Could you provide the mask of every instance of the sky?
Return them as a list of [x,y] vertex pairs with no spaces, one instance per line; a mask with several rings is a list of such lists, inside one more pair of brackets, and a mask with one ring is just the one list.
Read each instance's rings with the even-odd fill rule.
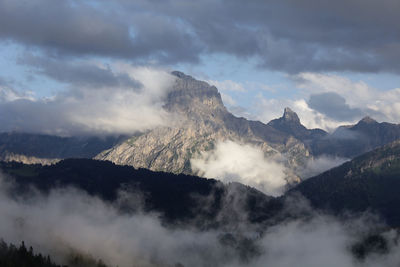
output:
[[[77,1],[73,0],[0,0],[0,131],[19,130],[63,134],[95,132],[125,132],[148,129],[163,122],[166,115],[159,111],[169,83],[163,73],[178,70],[217,86],[228,109],[236,115],[266,122],[282,115],[285,106],[297,112],[303,124],[310,128],[321,128],[332,132],[339,125],[355,123],[366,115],[381,121],[400,123],[400,2],[396,0],[340,0],[336,1],[318,0],[267,0],[263,1],[211,0],[192,1],[176,0],[116,0],[112,1],[98,0]],[[150,119],[140,120],[138,112],[150,114]],[[123,118],[115,124],[112,118],[117,115]],[[127,122],[133,127],[122,127]],[[76,118],[84,112],[85,118]],[[141,106],[136,110],[130,105]]]
[[[19,131],[60,135],[127,134],[168,125],[174,118],[161,108],[174,80],[170,72],[176,69],[218,87],[227,108],[235,115],[266,122],[281,116],[286,106],[298,113],[302,123],[309,128],[321,128],[331,132],[340,125],[355,123],[367,115],[381,121],[400,123],[400,0],[195,0],[0,0],[0,131]],[[0,233],[7,239],[19,244],[22,235],[30,244],[42,244],[44,251],[57,248],[54,244],[65,244],[122,266],[128,266],[133,260],[147,262],[155,257],[162,262],[175,263],[176,258],[182,258],[186,266],[196,266],[192,261],[207,262],[214,260],[232,266],[241,266],[231,252],[217,246],[218,232],[201,233],[184,230],[169,231],[154,215],[122,216],[112,207],[98,199],[72,189],[52,192],[47,196],[33,195],[26,204],[9,197],[0,175],[0,213],[13,215],[0,217]],[[354,238],[354,230],[364,223],[348,223],[317,215],[305,224],[297,221],[275,227],[259,240],[260,247],[269,253],[260,256],[253,266],[322,266],[358,266],[346,249]],[[232,173],[243,176],[240,181],[277,196],[286,184],[283,166],[275,162],[266,160],[260,151],[251,146],[222,141],[215,148],[190,162],[211,177],[219,176],[225,182],[232,182]],[[388,257],[373,256],[364,262],[364,266],[397,266],[400,247],[394,240]],[[326,168],[341,163],[343,159],[317,158],[315,164]],[[26,218],[26,228],[15,229],[15,218]],[[234,160],[245,162],[240,166]],[[312,172],[315,166],[307,166]]]

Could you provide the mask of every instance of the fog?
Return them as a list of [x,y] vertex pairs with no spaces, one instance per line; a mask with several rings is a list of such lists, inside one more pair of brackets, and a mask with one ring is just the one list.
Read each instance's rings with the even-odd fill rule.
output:
[[[203,177],[218,179],[226,183],[233,182],[238,182],[255,188],[270,196],[279,196],[283,194],[287,188],[288,182],[290,183],[296,180],[290,180],[296,177],[285,165],[283,156],[274,155],[266,155],[260,148],[253,145],[240,143],[228,140],[217,142],[213,150],[203,152],[191,159],[191,166],[196,173]],[[333,156],[323,155],[318,157],[307,159],[303,166],[299,166],[295,172],[302,179],[306,179],[319,174],[332,168],[340,165],[349,159]]]
[[[54,66],[47,67],[52,70],[40,70],[49,72],[67,85],[66,89],[57,93],[53,97],[41,98],[36,98],[31,95],[18,95],[9,88],[0,89],[0,114],[7,114],[7,116],[0,115],[0,131],[16,131],[51,134],[64,136],[77,135],[131,134],[137,131],[143,131],[171,124],[172,115],[167,113],[162,107],[167,94],[172,87],[175,78],[166,71],[162,69],[147,67],[134,67],[127,64],[115,63],[111,66],[106,66],[96,63],[92,63],[84,61],[62,67]],[[100,76],[105,82],[100,86],[97,80]]]
[[218,142],[213,150],[202,152],[200,156],[191,160],[191,165],[194,171],[198,171],[201,176],[220,179],[224,182],[239,182],[256,188],[268,195],[277,196],[282,194],[287,183],[284,164],[273,156],[266,157],[264,153],[260,148],[247,144],[241,144],[230,140]]
[[304,167],[299,171],[299,175],[304,179],[306,179],[324,172],[328,170],[338,166],[351,159],[326,155],[322,155],[322,156],[311,158],[307,161]]
[[[109,265],[122,267],[135,266],[174,266],[179,263],[185,266],[279,266],[286,267],[297,266],[301,267],[324,266],[397,266],[400,261],[400,246],[396,243],[397,235],[393,232],[389,231],[384,234],[388,240],[389,254],[372,254],[363,261],[355,259],[350,250],[351,245],[380,225],[371,217],[366,215],[360,218],[339,219],[312,211],[305,201],[297,199],[287,202],[285,212],[301,212],[305,210],[312,215],[305,219],[287,220],[258,232],[251,231],[257,228],[250,224],[231,233],[233,237],[242,237],[249,241],[243,245],[233,242],[229,242],[228,233],[222,230],[200,231],[190,227],[183,228],[166,226],[162,223],[157,214],[139,212],[134,214],[122,214],[114,204],[104,202],[100,199],[73,188],[68,188],[53,190],[45,196],[33,189],[27,196],[12,196],[10,192],[13,185],[2,177],[0,185],[0,236],[7,242],[17,244],[23,241],[37,251],[43,253],[49,253],[57,262],[64,263],[72,252],[85,254],[104,261]],[[251,251],[243,257],[243,250]]]

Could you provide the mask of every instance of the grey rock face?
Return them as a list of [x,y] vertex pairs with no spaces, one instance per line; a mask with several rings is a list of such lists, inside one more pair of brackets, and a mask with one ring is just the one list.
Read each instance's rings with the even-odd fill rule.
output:
[[293,136],[298,139],[308,144],[312,142],[316,139],[321,138],[327,135],[327,132],[320,129],[308,129],[302,125],[299,118],[297,114],[290,109],[287,106],[284,110],[284,113],[282,117],[269,122],[268,125],[278,130],[286,133]]
[[284,121],[288,122],[292,122],[294,124],[300,124],[300,120],[297,114],[288,107],[287,106],[284,110],[284,112],[283,117],[282,117]]
[[129,139],[123,143],[99,154],[96,159],[109,160],[117,164],[148,168],[152,170],[180,173],[193,173],[189,160],[201,152],[213,149],[216,143],[220,141],[231,140],[244,144],[251,144],[261,149],[266,155],[281,154],[287,159],[287,165],[293,168],[302,163],[304,159],[310,156],[308,151],[304,144],[289,134],[280,131],[270,126],[257,121],[250,121],[243,118],[238,118],[229,113],[223,104],[221,96],[216,87],[195,79],[180,72],[172,72],[177,78],[173,87],[167,98],[164,108],[175,115],[180,121],[171,123],[172,127],[164,127],[158,128]]

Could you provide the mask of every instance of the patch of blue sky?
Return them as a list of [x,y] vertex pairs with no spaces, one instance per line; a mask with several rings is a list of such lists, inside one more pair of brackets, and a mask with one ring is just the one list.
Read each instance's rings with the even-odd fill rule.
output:
[[218,81],[222,82],[228,80],[238,83],[246,90],[245,92],[228,90],[223,93],[230,95],[240,106],[246,107],[250,106],[254,103],[254,99],[261,95],[265,98],[284,98],[291,99],[297,95],[298,91],[293,82],[287,74],[275,71],[271,71],[257,67],[257,60],[254,58],[239,58],[224,54],[202,55],[200,64],[195,65],[191,64],[176,64],[175,68],[193,76],[199,79]]
[[336,73],[336,75],[347,77],[349,79],[354,82],[358,82],[361,81],[367,84],[372,87],[377,89],[386,91],[387,90],[391,90],[396,88],[400,88],[400,76],[399,74],[389,73],[352,73],[347,72],[343,73]]
[[[243,59],[224,54],[202,55],[200,64],[195,65],[191,64],[179,64],[173,67],[193,76],[198,79],[217,81],[222,82],[228,80],[238,83],[246,90],[245,92],[230,90],[223,91],[223,93],[228,95],[235,101],[237,105],[250,109],[257,99],[261,96],[266,99],[290,99],[307,98],[308,96],[304,90],[297,87],[291,76],[285,73],[264,69],[257,67],[257,59],[253,58],[247,58]],[[365,73],[343,72],[332,72],[324,74],[331,74],[346,78],[354,82],[364,82],[369,86],[384,91],[396,88],[400,88],[400,75],[387,73]]]
[[0,76],[11,84],[10,85],[14,90],[22,92],[31,92],[35,98],[50,97],[58,92],[65,89],[65,85],[39,74],[32,68],[23,64],[18,63],[19,58],[23,56],[25,48],[10,41],[3,42],[0,42],[0,66],[1,70]]

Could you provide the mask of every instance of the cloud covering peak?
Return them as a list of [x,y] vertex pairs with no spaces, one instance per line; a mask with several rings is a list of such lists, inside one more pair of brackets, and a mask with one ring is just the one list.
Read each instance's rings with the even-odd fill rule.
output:
[[274,196],[278,196],[283,193],[287,183],[284,164],[273,156],[266,157],[261,149],[248,144],[242,144],[231,141],[222,141],[217,143],[214,150],[203,152],[199,156],[191,159],[191,165],[194,170],[200,172],[201,176],[220,179],[225,182],[239,182],[256,188],[268,195]]
[[66,136],[72,135],[115,134],[131,134],[137,131],[142,131],[167,124],[171,117],[162,107],[164,99],[171,88],[175,78],[167,72],[161,69],[144,67],[134,67],[121,63],[116,64],[111,67],[107,67],[86,62],[68,63],[61,66],[51,61],[39,61],[38,66],[40,71],[67,84],[67,89],[49,98],[38,98],[18,96],[14,91],[2,89],[1,93],[2,97],[0,104],[0,131],[17,131],[52,134]]

